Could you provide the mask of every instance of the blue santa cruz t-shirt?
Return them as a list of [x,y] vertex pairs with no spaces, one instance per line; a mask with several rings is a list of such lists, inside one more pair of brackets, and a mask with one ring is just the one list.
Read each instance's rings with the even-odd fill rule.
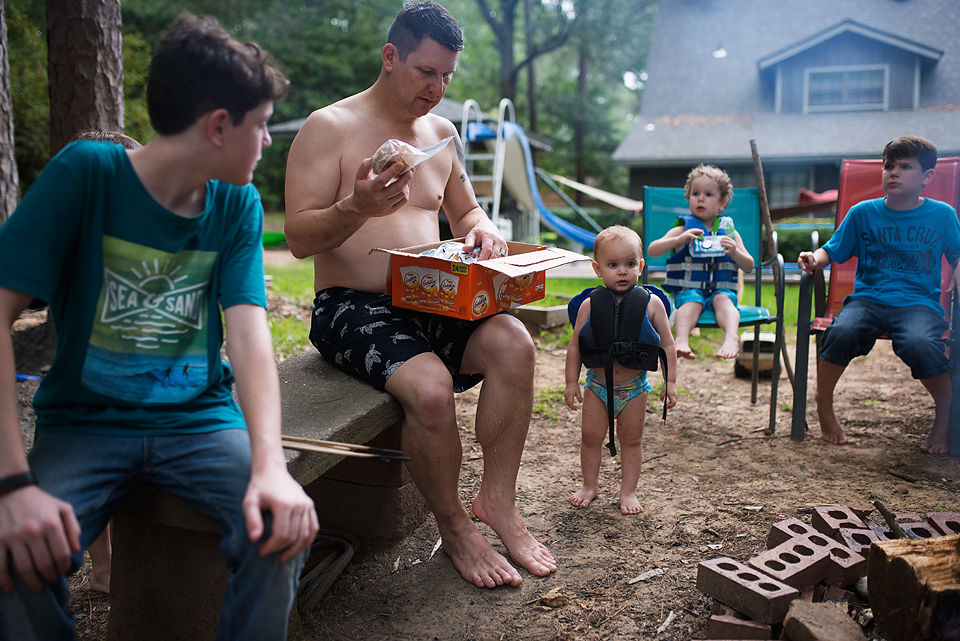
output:
[[232,372],[219,356],[223,338],[220,310],[238,304],[266,305],[262,261],[262,208],[256,188],[208,181],[204,210],[191,219],[176,215],[155,202],[140,181],[122,147],[108,143],[82,142],[69,145],[48,164],[7,222],[0,229],[0,285],[47,300],[57,336],[57,355],[34,398],[38,429],[126,435],[160,435],[245,427],[231,392]]
[[857,258],[854,290],[850,297],[868,300],[892,307],[903,307],[919,304],[927,305],[941,314],[945,313],[939,301],[941,290],[941,254],[954,266],[960,256],[960,227],[955,209],[945,203],[927,198],[917,208],[903,211],[893,210],[886,206],[884,198],[861,202],[852,207],[832,237],[823,247],[833,262],[842,263],[853,257]]

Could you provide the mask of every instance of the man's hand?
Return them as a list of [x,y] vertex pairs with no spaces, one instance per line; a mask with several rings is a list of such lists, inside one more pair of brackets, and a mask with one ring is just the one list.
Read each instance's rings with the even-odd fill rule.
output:
[[508,247],[506,242],[498,231],[489,229],[493,225],[487,226],[476,225],[466,236],[464,242],[464,251],[469,252],[475,247],[481,247],[481,252],[477,260],[483,260],[501,257],[507,255]]
[[799,268],[808,274],[813,274],[815,270],[819,267],[817,259],[813,252],[800,252],[797,263]]
[[318,520],[313,502],[284,468],[274,468],[267,472],[253,473],[243,502],[243,509],[250,541],[260,541],[264,528],[261,512],[268,511],[273,515],[271,537],[261,545],[260,556],[266,556],[275,552],[282,552],[281,561],[286,562],[307,548],[313,541],[319,528]]
[[405,167],[403,163],[393,163],[377,176],[372,174],[373,158],[367,158],[360,164],[355,178],[354,191],[350,198],[352,207],[360,215],[370,217],[378,217],[390,215],[401,209],[409,201],[409,183],[415,171],[415,167],[398,177]]
[[12,556],[14,566],[29,589],[35,593],[40,593],[44,582],[54,582],[70,569],[72,554],[80,551],[80,526],[69,504],[53,497],[36,486],[29,486],[14,491],[0,498],[0,588],[8,592],[15,589],[8,561]]

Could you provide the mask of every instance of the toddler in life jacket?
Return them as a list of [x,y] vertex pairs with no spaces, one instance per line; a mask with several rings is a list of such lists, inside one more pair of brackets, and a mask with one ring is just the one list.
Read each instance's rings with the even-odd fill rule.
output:
[[733,196],[731,180],[725,172],[713,166],[699,165],[688,174],[684,195],[689,202],[690,214],[678,217],[675,226],[660,239],[649,244],[649,256],[658,257],[669,251],[664,289],[674,293],[676,344],[677,355],[689,359],[696,358],[689,345],[689,336],[704,309],[714,311],[717,323],[724,333],[724,341],[714,356],[725,359],[735,358],[739,350],[738,331],[740,316],[737,306],[738,269],[746,273],[752,272],[754,263],[730,217],[721,215]]
[[[620,510],[624,514],[636,514],[643,511],[636,493],[643,457],[641,442],[648,394],[652,387],[647,380],[647,369],[656,369],[656,358],[661,349],[665,359],[665,384],[661,387],[660,398],[668,409],[677,403],[676,372],[676,356],[666,308],[660,298],[637,285],[644,263],[641,241],[636,232],[623,226],[613,226],[597,235],[594,245],[594,271],[603,282],[580,306],[566,355],[564,399],[570,409],[577,409],[577,402],[582,404],[582,437],[580,454],[583,486],[568,499],[574,506],[587,508],[598,494],[603,441],[608,425],[608,393],[612,392],[613,413],[616,417],[616,436],[621,448]],[[615,354],[612,366],[612,381],[606,376],[602,354]],[[579,376],[583,365],[588,366],[584,393],[580,389]],[[638,301],[643,319],[620,318],[631,310],[637,315]],[[593,331],[591,322],[611,325],[610,331]],[[599,342],[613,343],[616,350],[611,348]],[[611,454],[616,451],[611,441]]]

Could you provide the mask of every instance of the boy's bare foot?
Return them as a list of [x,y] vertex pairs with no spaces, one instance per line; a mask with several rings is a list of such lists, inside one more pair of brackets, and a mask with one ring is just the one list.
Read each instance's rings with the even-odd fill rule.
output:
[[949,452],[949,429],[945,426],[939,426],[935,424],[928,435],[924,443],[921,447],[922,451],[929,454],[944,454]]
[[715,356],[722,359],[732,359],[736,357],[739,352],[739,342],[735,337],[730,339],[725,339],[720,348],[716,351]]
[[624,496],[621,496],[620,507],[621,514],[628,515],[638,514],[644,512],[643,508],[640,504],[639,500],[635,493]]
[[[492,528],[507,549],[514,561],[533,574],[539,576],[546,576],[557,570],[557,564],[549,550],[529,533],[515,505],[511,504],[502,511],[497,511],[493,504],[484,503],[481,494],[477,494],[472,503],[472,509],[477,518]],[[519,586],[519,581],[511,584]]]
[[676,356],[691,360],[695,359],[696,357],[690,348],[688,343],[677,340],[675,343]]
[[822,435],[822,439],[833,444],[839,445],[846,444],[847,440],[843,429],[839,422],[833,409],[832,402],[822,402],[818,397],[817,402],[818,412]]
[[598,488],[584,487],[569,497],[570,503],[576,507],[585,508],[589,506],[594,498],[598,495]]

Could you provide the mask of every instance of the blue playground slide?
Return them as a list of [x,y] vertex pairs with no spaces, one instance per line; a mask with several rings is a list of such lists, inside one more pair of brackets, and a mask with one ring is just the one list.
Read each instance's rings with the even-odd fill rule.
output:
[[[543,223],[553,231],[565,238],[592,250],[596,234],[586,230],[556,215],[546,207],[540,195],[528,140],[523,129],[514,122],[508,120],[502,123],[505,146],[503,181],[509,192],[525,209],[538,212]],[[483,122],[468,122],[466,138],[471,142],[484,142],[491,152],[496,144],[497,133]]]

